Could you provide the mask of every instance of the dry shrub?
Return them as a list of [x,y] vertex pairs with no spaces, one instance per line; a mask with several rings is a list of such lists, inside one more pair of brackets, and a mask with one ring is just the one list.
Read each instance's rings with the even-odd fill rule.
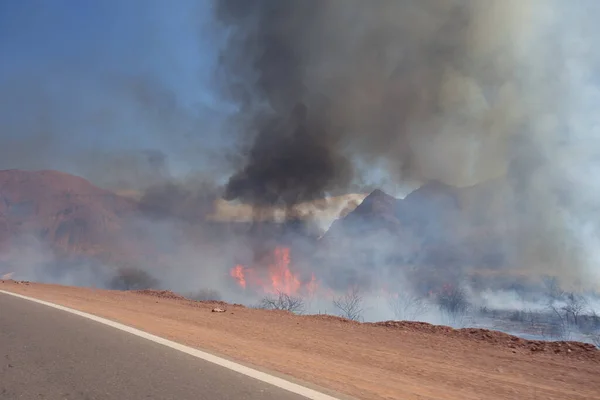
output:
[[115,290],[139,290],[157,288],[159,283],[158,281],[147,272],[137,268],[128,267],[119,269],[116,276],[112,278],[109,284],[109,288]]
[[272,310],[282,310],[300,314],[304,312],[305,308],[304,300],[300,297],[292,296],[283,292],[279,291],[274,295],[269,295],[261,299],[260,303],[258,308]]

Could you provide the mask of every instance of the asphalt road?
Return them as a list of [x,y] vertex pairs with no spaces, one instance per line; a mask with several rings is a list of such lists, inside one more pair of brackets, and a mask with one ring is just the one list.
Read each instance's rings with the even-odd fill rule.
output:
[[305,398],[181,352],[85,318],[29,301],[0,293],[0,399],[40,399],[81,400],[102,399],[135,400],[139,399],[208,400],[300,400]]

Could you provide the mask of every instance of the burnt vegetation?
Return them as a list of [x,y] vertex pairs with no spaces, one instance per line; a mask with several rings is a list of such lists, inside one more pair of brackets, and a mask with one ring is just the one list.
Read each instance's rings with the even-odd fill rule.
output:
[[389,296],[388,301],[389,306],[392,310],[394,317],[398,320],[416,320],[422,318],[424,314],[426,314],[429,308],[428,304],[424,298],[408,293],[404,293],[400,294]]
[[333,300],[333,305],[337,310],[339,316],[355,321],[362,321],[364,312],[363,305],[364,298],[361,289],[356,285],[352,285],[346,292],[344,295],[337,297]]
[[155,289],[159,286],[159,282],[147,272],[141,269],[129,267],[119,269],[116,275],[110,281],[108,285],[110,289],[117,290],[134,290]]
[[535,309],[527,308],[516,310],[502,310],[483,307],[479,309],[479,317],[488,318],[492,320],[496,328],[501,330],[520,331],[531,336],[540,337],[546,340],[574,340],[590,342],[600,348],[600,317],[591,303],[600,299],[599,295],[595,293],[583,293],[563,290],[560,285],[558,279],[554,277],[546,277],[543,281],[543,286],[540,294],[542,299],[539,303],[539,307]]
[[468,314],[471,306],[468,300],[467,295],[464,289],[460,287],[447,285],[443,287],[441,291],[435,296],[435,300],[442,315],[448,319],[448,323],[452,325],[463,325]]
[[261,299],[258,308],[269,310],[279,310],[288,311],[296,314],[300,314],[304,313],[305,309],[305,303],[303,298],[298,296],[293,296],[283,292],[279,291],[273,295],[268,295]]

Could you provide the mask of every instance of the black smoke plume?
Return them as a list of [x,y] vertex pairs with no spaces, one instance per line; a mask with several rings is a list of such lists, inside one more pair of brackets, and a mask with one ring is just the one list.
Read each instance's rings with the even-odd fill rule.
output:
[[[592,62],[584,60],[586,38],[577,25],[590,22],[582,14],[583,7],[571,7],[555,1],[387,0],[315,0],[293,1],[263,0],[222,0],[215,2],[215,17],[227,30],[227,42],[221,51],[218,78],[222,95],[238,106],[238,116],[230,123],[230,131],[239,138],[240,151],[245,161],[226,186],[225,197],[257,205],[278,204],[293,208],[299,202],[349,190],[350,185],[370,182],[369,171],[379,169],[391,184],[438,181],[455,186],[469,186],[499,178],[510,184],[510,193],[501,196],[515,199],[509,215],[492,215],[494,222],[512,226],[516,232],[505,239],[520,264],[539,270],[578,275],[583,261],[581,252],[574,251],[583,232],[577,219],[583,210],[565,206],[567,190],[581,196],[590,189],[566,183],[582,171],[575,155],[590,124],[586,112],[573,113],[572,103],[579,98],[583,107],[589,100],[582,97],[585,76]],[[560,165],[572,167],[570,179],[561,169]]]
[[360,165],[381,166],[394,181],[438,179],[453,184],[475,183],[503,173],[506,169],[508,140],[517,130],[521,106],[516,87],[525,76],[518,71],[517,49],[510,40],[527,36],[527,19],[530,7],[510,2],[436,1],[407,1],[385,0],[370,2],[355,0],[258,1],[224,0],[215,2],[216,17],[229,29],[228,41],[221,54],[219,72],[222,93],[239,106],[240,114],[236,131],[247,145],[245,165],[230,178],[225,197],[257,204],[292,204],[321,197],[327,193],[346,190],[350,184],[363,180],[364,170]]

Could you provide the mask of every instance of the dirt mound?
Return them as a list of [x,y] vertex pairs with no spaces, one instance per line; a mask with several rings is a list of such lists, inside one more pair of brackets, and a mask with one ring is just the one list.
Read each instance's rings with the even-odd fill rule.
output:
[[17,281],[10,279],[0,279],[0,283],[4,284],[5,283],[10,283],[20,285],[30,285],[30,282],[28,281]]
[[134,293],[165,299],[186,300],[189,300],[180,295],[168,290],[161,290],[146,289],[142,290],[131,291]]
[[196,305],[201,307],[203,306],[223,308],[236,308],[245,307],[245,306],[238,304],[232,304],[219,300],[198,300],[190,299],[186,297],[185,300],[189,301],[191,306],[192,305]]
[[385,321],[381,322],[371,323],[366,323],[366,325],[391,328],[412,331],[435,334],[449,334],[456,330],[452,328],[447,326],[439,325],[435,325],[428,323],[423,322],[403,321]]
[[557,342],[529,340],[501,332],[477,328],[471,328],[455,329],[447,326],[435,325],[423,322],[401,321],[384,321],[386,322],[369,323],[369,325],[394,329],[439,335],[444,335],[476,341],[523,351],[538,353],[564,354],[570,357],[584,358],[600,362],[600,351],[594,345],[580,342],[569,342],[565,341]]
[[347,324],[360,324],[360,322],[355,321],[345,318],[337,316],[325,314],[316,314],[312,315],[301,316],[302,318],[306,318],[323,321],[335,322]]
[[218,300],[199,300],[191,299],[187,297],[168,290],[145,289],[141,290],[134,290],[130,291],[130,292],[142,295],[156,297],[156,298],[176,300],[182,300],[186,301],[189,306],[196,307],[202,307],[207,306],[210,308],[220,308],[224,309],[235,308],[246,308],[246,306],[239,304],[231,304],[224,301]]

